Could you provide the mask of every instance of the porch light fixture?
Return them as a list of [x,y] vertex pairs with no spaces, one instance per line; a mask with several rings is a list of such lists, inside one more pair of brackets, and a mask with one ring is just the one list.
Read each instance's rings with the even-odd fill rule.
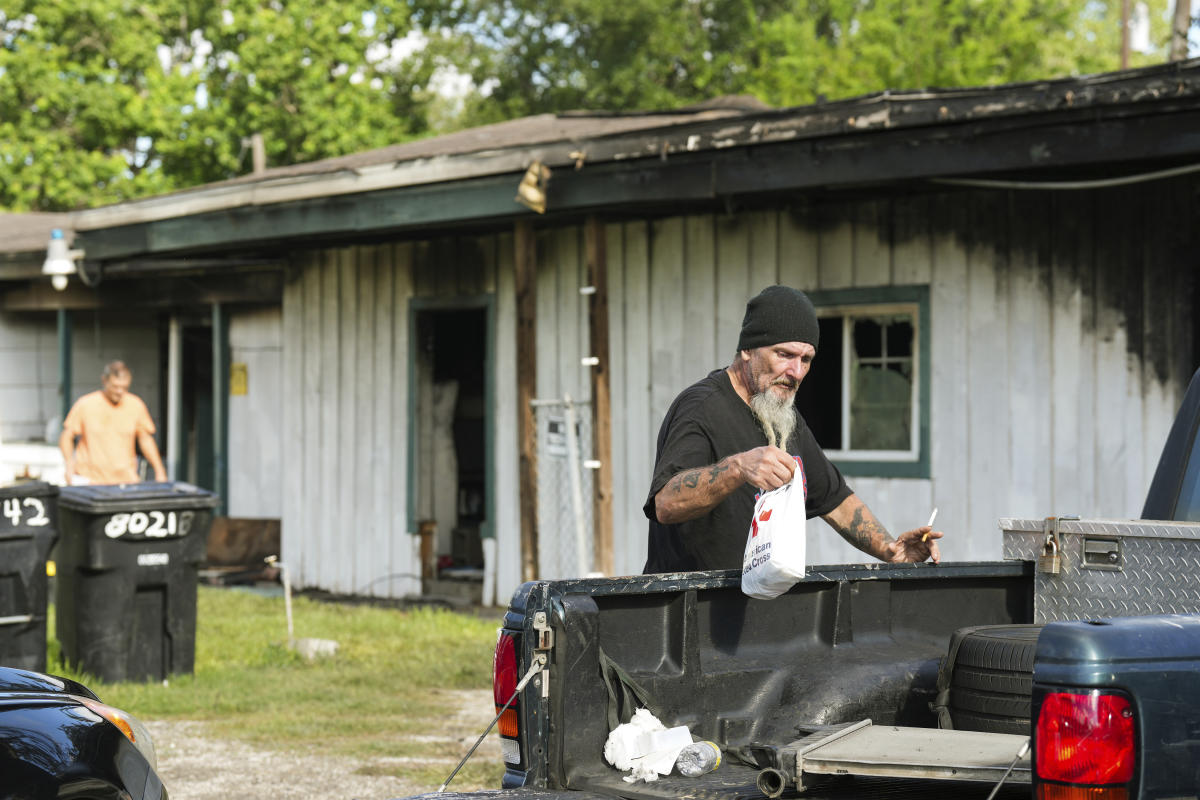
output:
[[529,167],[523,176],[519,185],[515,201],[524,205],[539,214],[544,214],[546,209],[546,191],[552,170],[536,159]]
[[47,251],[47,256],[43,264],[42,273],[51,276],[51,282],[54,289],[61,291],[65,289],[68,281],[68,277],[77,273],[75,260],[84,257],[84,250],[69,249],[61,229],[56,228],[52,230]]

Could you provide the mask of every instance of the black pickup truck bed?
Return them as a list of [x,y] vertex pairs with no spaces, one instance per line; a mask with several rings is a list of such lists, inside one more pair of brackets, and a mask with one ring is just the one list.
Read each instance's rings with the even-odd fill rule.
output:
[[601,666],[603,654],[645,692],[650,709],[667,725],[687,725],[694,735],[716,741],[729,748],[763,742],[782,743],[798,739],[800,727],[872,719],[876,725],[937,726],[930,704],[936,692],[937,672],[952,632],[967,625],[1020,623],[1032,621],[1032,567],[1015,561],[945,565],[873,564],[814,567],[791,592],[768,602],[743,596],[737,572],[694,573],[530,584],[509,609],[505,627],[522,628],[541,610],[556,624],[548,668],[549,697],[521,706],[525,740],[546,744],[545,753],[530,752],[522,770],[510,769],[505,782],[547,784],[623,797],[722,796],[761,796],[753,781],[756,769],[731,763],[702,780],[674,778],[632,785],[603,760],[610,696]]

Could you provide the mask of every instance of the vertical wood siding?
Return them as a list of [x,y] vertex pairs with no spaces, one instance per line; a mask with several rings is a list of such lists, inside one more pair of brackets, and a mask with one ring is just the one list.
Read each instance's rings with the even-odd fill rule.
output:
[[[469,237],[425,242],[348,247],[309,254],[295,260],[286,283],[283,300],[285,398],[283,403],[284,453],[283,555],[298,585],[360,595],[401,596],[420,593],[418,544],[408,526],[409,371],[410,367],[409,306],[414,298],[439,298],[448,301],[497,293],[497,270],[512,263],[501,256],[496,237]],[[514,324],[511,275],[505,275],[498,284],[508,292],[498,304],[496,391],[498,413],[515,414],[512,339]],[[496,447],[491,455],[497,476],[495,508],[498,528],[515,527],[515,441],[497,425]],[[517,573],[515,559],[504,557],[502,569]]]
[[505,604],[521,581],[521,570],[519,481],[518,398],[516,375],[516,294],[514,264],[514,236],[503,233],[494,243],[496,313],[495,346],[495,435],[494,530],[496,541],[497,582],[493,588],[494,597],[484,597],[484,602]]
[[247,309],[234,309],[230,315],[229,334],[230,361],[245,365],[248,379],[245,394],[229,396],[229,442],[239,445],[229,449],[228,467],[230,476],[226,509],[230,517],[280,519],[282,511],[283,462],[282,425],[282,332],[280,307]]

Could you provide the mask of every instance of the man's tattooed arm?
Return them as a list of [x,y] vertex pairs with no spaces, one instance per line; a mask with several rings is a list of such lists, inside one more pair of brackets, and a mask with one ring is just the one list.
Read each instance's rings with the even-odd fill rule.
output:
[[744,483],[735,467],[735,456],[731,456],[715,464],[683,471],[671,478],[655,497],[657,519],[664,524],[674,524],[696,518],[708,512],[731,494]]
[[869,509],[857,496],[852,494],[831,512],[823,517],[843,538],[856,548],[884,561],[892,561],[895,552],[889,547],[895,540]]
[[684,470],[672,477],[655,496],[655,508],[658,521],[664,524],[677,524],[705,515],[740,487],[748,483],[764,490],[777,488],[790,480],[795,468],[795,460],[783,450],[771,447],[761,447],[731,455],[712,465]]

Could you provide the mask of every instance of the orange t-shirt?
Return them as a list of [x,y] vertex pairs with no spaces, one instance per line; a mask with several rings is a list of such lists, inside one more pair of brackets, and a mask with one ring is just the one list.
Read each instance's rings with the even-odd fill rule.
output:
[[136,452],[136,437],[141,431],[154,435],[156,428],[142,399],[131,393],[125,393],[118,404],[113,405],[101,391],[95,391],[80,398],[71,409],[64,423],[64,430],[79,438],[75,452],[75,473],[100,484],[138,483]]

